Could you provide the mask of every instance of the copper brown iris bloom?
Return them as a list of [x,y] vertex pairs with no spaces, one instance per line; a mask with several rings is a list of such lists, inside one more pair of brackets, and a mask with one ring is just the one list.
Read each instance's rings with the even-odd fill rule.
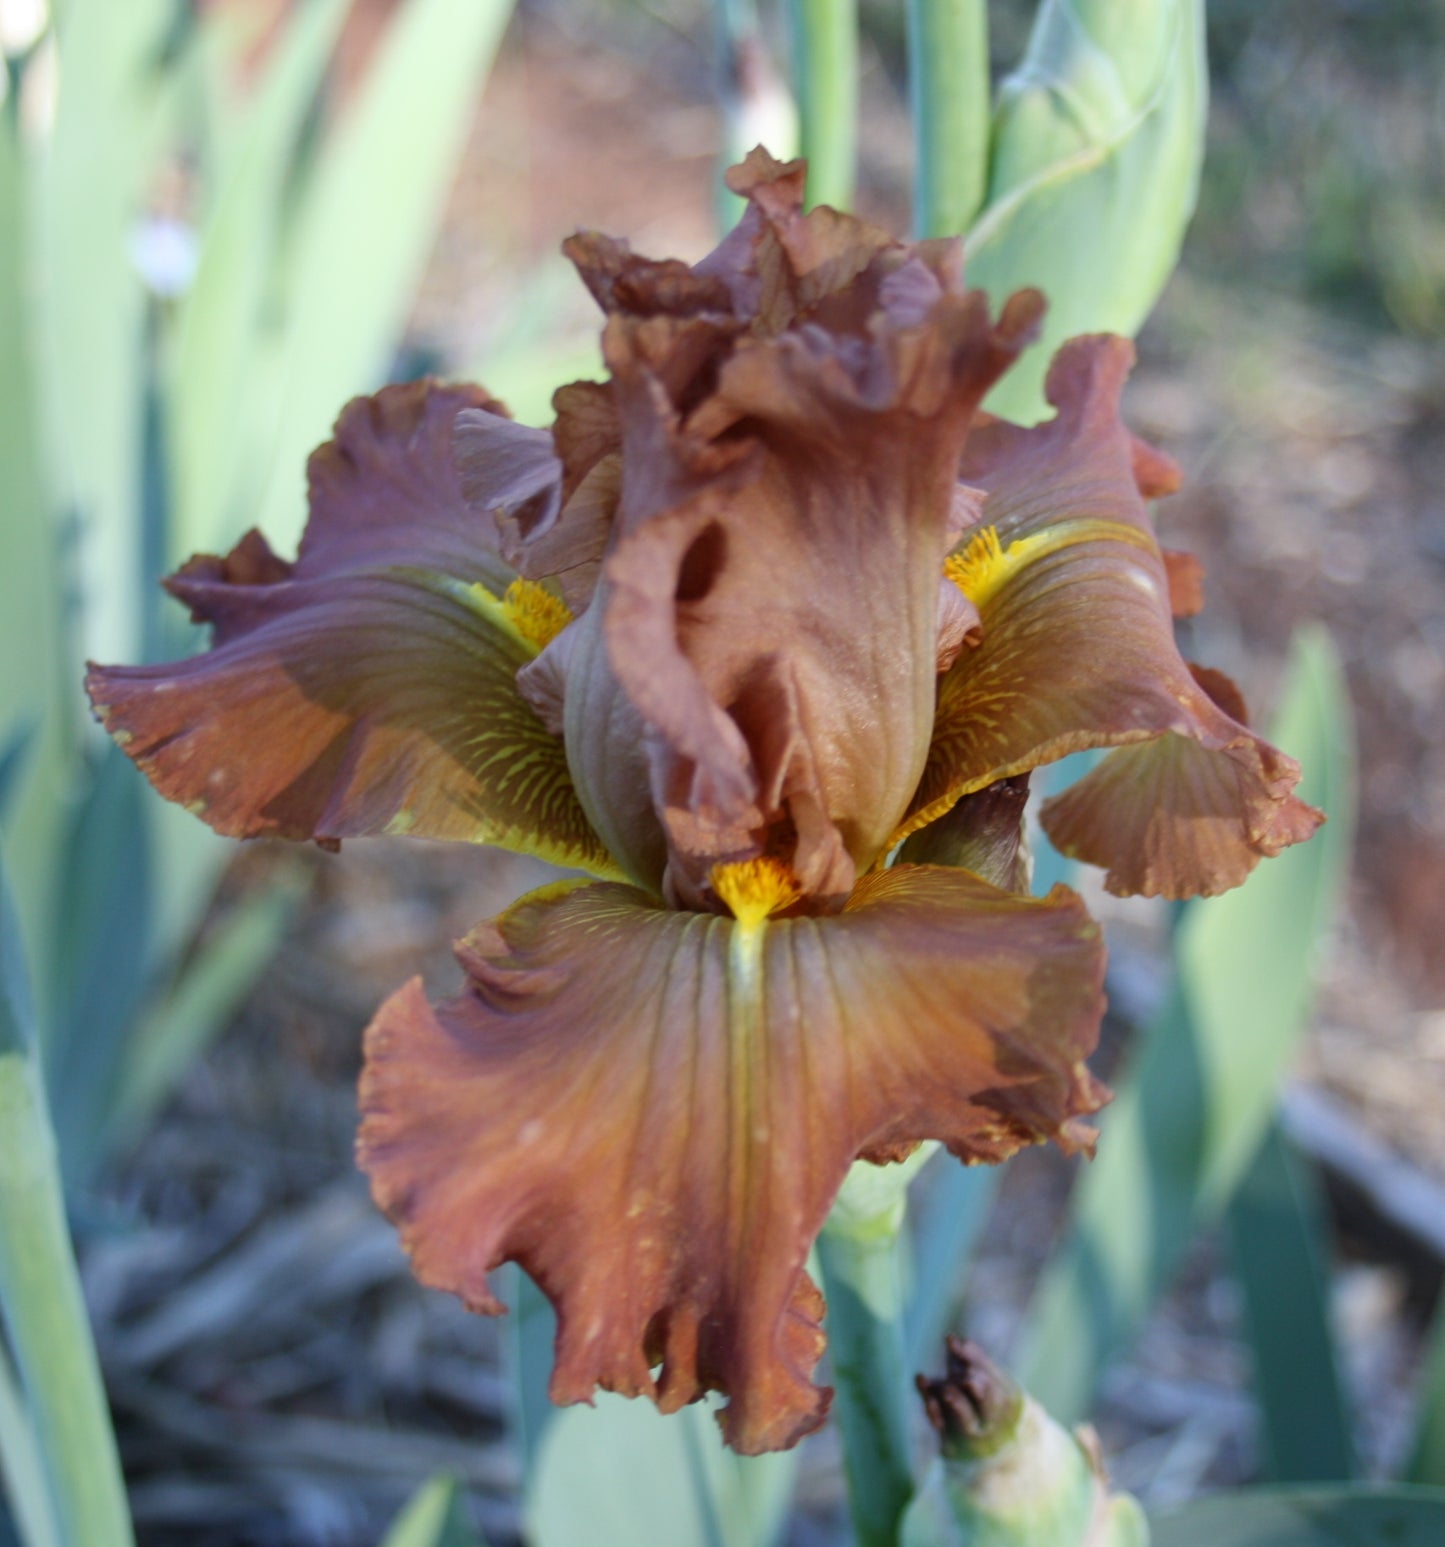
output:
[[749,210],[720,248],[696,267],[646,260],[602,236],[575,237],[567,249],[604,311],[607,381],[562,388],[551,433],[516,426],[482,391],[420,382],[351,403],[310,465],[311,519],[294,564],[252,533],[226,558],[195,558],[168,585],[215,633],[210,653],[169,666],[93,670],[89,687],[101,718],[155,785],[225,834],[335,841],[378,832],[501,844],[592,874],[530,895],[459,944],[465,991],[433,1007],[415,981],[384,1004],[367,1034],[360,1158],[424,1280],[495,1312],[488,1270],[518,1260],[559,1311],[554,1399],[576,1402],[600,1386],[677,1407],[717,1389],[727,1439],[747,1453],[789,1445],[822,1421],[820,1300],[803,1263],[850,1163],[937,1138],[964,1161],[993,1161],[1044,1137],[1077,1144],[1104,1094],[1085,1069],[1101,1013],[1102,941],[1074,895],[1023,896],[1015,862],[1021,773],[1083,747],[1116,748],[1044,816],[1060,846],[1108,869],[1115,889],[1185,896],[1235,885],[1261,856],[1308,835],[1319,818],[1290,794],[1299,770],[1247,729],[1229,684],[1179,660],[1169,610],[1194,577],[1160,555],[1141,496],[1171,487],[1172,469],[1123,430],[1116,405],[1131,352],[1118,338],[1079,339],[1060,352],[1049,382],[1057,417],[1025,430],[980,413],[981,398],[1031,337],[1043,303],[1025,291],[991,321],[983,296],[963,289],[956,243],[905,244],[827,208],[801,214],[802,169],[755,154],[732,177]]

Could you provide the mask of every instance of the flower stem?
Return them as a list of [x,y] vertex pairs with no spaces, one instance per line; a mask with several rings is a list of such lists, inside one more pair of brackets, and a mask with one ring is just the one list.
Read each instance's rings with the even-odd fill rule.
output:
[[795,92],[800,110],[802,154],[808,159],[808,205],[825,203],[844,210],[852,204],[856,171],[858,100],[858,33],[857,0],[788,0],[787,11]]
[[916,150],[914,222],[918,237],[948,236],[965,233],[985,201],[990,133],[990,93],[986,0],[908,0],[907,15],[910,98]]
[[907,1362],[903,1314],[902,1229],[906,1213],[906,1183],[929,1153],[921,1150],[916,1160],[885,1168],[856,1163],[817,1245],[827,1307],[827,1323],[849,1499],[858,1547],[895,1547],[900,1519],[914,1490],[909,1435],[912,1390]]

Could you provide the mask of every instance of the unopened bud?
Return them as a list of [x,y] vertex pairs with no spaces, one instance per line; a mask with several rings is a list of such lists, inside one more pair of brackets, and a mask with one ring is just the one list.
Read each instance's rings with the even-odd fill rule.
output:
[[949,1337],[947,1373],[940,1381],[919,1377],[918,1384],[930,1421],[939,1435],[941,1452],[903,1518],[900,1547],[1148,1547],[1148,1524],[1137,1502],[1128,1495],[1110,1495],[1096,1437],[1085,1427],[1071,1433],[1054,1420],[975,1345]]
[[1030,423],[1048,413],[1041,391],[1048,362],[1062,340],[1081,333],[1110,331],[1132,336],[1147,317],[1175,265],[1195,201],[1203,153],[1207,79],[1202,0],[1041,0],[1025,59],[1001,86],[995,120],[986,202],[966,241],[965,270],[971,285],[986,289],[995,308],[1020,286],[1037,286],[1050,302],[1042,337],[988,398],[991,411]]

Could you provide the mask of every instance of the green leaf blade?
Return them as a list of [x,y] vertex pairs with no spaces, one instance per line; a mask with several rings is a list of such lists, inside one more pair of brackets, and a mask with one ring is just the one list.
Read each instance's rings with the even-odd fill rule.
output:
[[164,1001],[150,1010],[133,1031],[105,1117],[100,1147],[102,1154],[135,1138],[154,1118],[189,1066],[203,1053],[232,1018],[253,984],[278,951],[305,890],[305,876],[294,870],[237,905],[176,976]]
[[279,249],[287,187],[306,117],[314,103],[350,0],[314,0],[296,9],[254,101],[246,111],[202,235],[196,279],[180,302],[174,363],[167,393],[175,513],[169,540],[168,565],[229,542],[238,528],[246,458],[253,454],[260,405],[254,399],[257,383],[251,373]]
[[856,182],[859,81],[857,0],[786,0],[792,74],[800,121],[801,154],[808,160],[807,205],[825,204],[844,210],[851,208]]
[[1065,1237],[1045,1272],[1029,1320],[1021,1372],[1030,1389],[1062,1421],[1077,1421],[1087,1414],[1103,1363],[1124,1345],[1162,1292],[1199,1227],[1218,1217],[1253,1159],[1273,1113],[1279,1084],[1307,1020],[1316,957],[1340,897],[1351,844],[1354,793],[1353,735],[1339,660],[1323,631],[1304,631],[1295,642],[1274,739],[1303,762],[1303,796],[1325,807],[1332,820],[1309,842],[1263,863],[1242,889],[1188,907],[1176,935],[1176,972],[1169,996],[1102,1119],[1098,1159],[1082,1173]]
[[473,106],[510,14],[512,0],[410,0],[395,15],[374,64],[346,116],[323,147],[301,200],[280,292],[285,321],[273,373],[273,417],[267,433],[268,476],[255,521],[282,550],[297,537],[304,512],[304,464],[348,398],[379,385],[401,332],[439,219]]
[[665,1542],[670,1547],[773,1547],[780,1535],[796,1473],[797,1450],[747,1459],[724,1449],[713,1414],[706,1403],[693,1404],[675,1415],[661,1416],[650,1403],[598,1393],[595,1409],[576,1405],[551,1416],[529,1477],[525,1512],[528,1540],[536,1547],[637,1547],[638,1542]]
[[1437,1547],[1445,1538],[1445,1490],[1396,1487],[1356,1488],[1339,1487],[1269,1491],[1245,1490],[1207,1499],[1151,1520],[1153,1547]]
[[430,1479],[417,1491],[387,1532],[380,1547],[485,1547],[482,1537],[472,1526],[466,1516],[464,1497],[455,1479],[447,1475],[439,1475]]
[[916,151],[914,196],[915,232],[920,237],[959,235],[968,229],[984,201],[988,180],[990,137],[988,27],[985,0],[907,0],[909,90]]
[[1330,1321],[1329,1282],[1325,1251],[1324,1205],[1317,1180],[1294,1151],[1275,1120],[1226,1211],[1233,1262],[1244,1293],[1245,1315],[1253,1357],[1255,1389],[1261,1406],[1269,1479],[1282,1483],[1345,1481],[1356,1475],[1357,1465],[1352,1426],[1343,1393]]
[[133,1547],[134,1540],[105,1395],[66,1222],[55,1143],[36,1055],[28,987],[25,981],[16,922],[6,886],[0,878],[0,1308],[24,1389],[32,1433],[49,1485],[50,1502],[62,1542],[90,1547]]
[[1445,1299],[1441,1299],[1435,1312],[1424,1361],[1413,1445],[1406,1475],[1409,1482],[1445,1487]]
[[1061,341],[1084,332],[1111,331],[1131,336],[1141,327],[1174,267],[1198,192],[1208,87],[1202,0],[1043,0],[1023,64],[1002,88],[994,126],[988,200],[965,245],[965,267],[970,283],[988,291],[995,306],[1024,285],[1041,288],[1050,303],[1042,335],[989,397],[990,410],[1030,424],[1048,412],[1041,392],[1048,363]]

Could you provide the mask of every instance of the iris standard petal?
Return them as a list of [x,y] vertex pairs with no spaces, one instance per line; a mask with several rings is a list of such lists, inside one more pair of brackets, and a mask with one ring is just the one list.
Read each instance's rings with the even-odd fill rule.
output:
[[[1102,336],[1074,340],[1059,350],[1047,386],[1058,416],[1030,430],[995,422],[971,434],[962,465],[962,480],[987,491],[982,528],[951,558],[949,568],[980,611],[980,643],[963,651],[940,683],[937,716],[927,766],[900,837],[944,813],[959,796],[1087,747],[1128,746],[1074,798],[1044,809],[1045,828],[1069,851],[1108,867],[1114,885],[1178,898],[1217,891],[1240,880],[1260,857],[1308,836],[1322,818],[1292,795],[1299,767],[1218,705],[1181,660],[1173,639],[1170,596],[1190,587],[1171,583],[1139,492],[1139,452],[1118,416],[1119,395],[1134,355],[1126,340]],[[1207,820],[1208,838],[1194,828]]]
[[730,1444],[747,1453],[788,1446],[822,1422],[828,1397],[809,1380],[821,1348],[818,1299],[802,1268],[850,1162],[935,1137],[966,1161],[993,1161],[1044,1137],[1087,1142],[1081,1121],[1104,1097],[1084,1067],[1101,1015],[1102,940],[1080,903],[1061,888],[1042,901],[1004,894],[964,871],[907,865],[863,879],[841,915],[764,920],[667,911],[633,888],[602,884],[547,889],[521,902],[458,948],[470,982],[462,996],[433,1009],[415,982],[385,1004],[368,1032],[359,1153],[379,1203],[398,1223],[418,1276],[486,1312],[500,1309],[486,1281],[489,1270],[513,1258],[532,1274],[559,1310],[554,1401],[585,1401],[596,1387],[649,1396],[670,1411],[714,1388],[730,1398],[721,1420]]
[[[707,878],[713,865],[771,853],[786,860],[809,895],[841,903],[860,868],[873,863],[907,805],[927,756],[939,652],[956,651],[971,619],[939,614],[938,568],[960,521],[955,468],[969,423],[984,393],[1030,337],[1042,303],[1032,293],[1015,299],[992,324],[982,295],[963,292],[956,245],[907,246],[834,210],[801,211],[801,168],[753,156],[735,183],[752,202],[737,230],[698,268],[643,259],[606,237],[577,237],[568,248],[609,317],[603,343],[623,438],[621,495],[602,568],[598,621],[573,648],[572,665],[586,679],[587,713],[568,711],[567,740],[576,784],[596,827],[647,787],[666,841],[665,895],[684,906],[712,907]],[[652,885],[658,844],[640,830],[628,866]],[[610,725],[624,741],[604,757],[586,742]],[[624,698],[644,726],[607,707],[608,697]]]
[[515,676],[567,617],[561,602],[540,588],[521,586],[497,552],[497,532],[462,501],[452,460],[452,422],[460,408],[497,409],[481,390],[414,382],[350,403],[308,466],[311,514],[295,564],[277,558],[254,533],[225,558],[195,558],[167,586],[215,631],[214,649],[189,660],[136,668],[91,668],[87,686],[100,719],[163,795],[186,805],[222,834],[331,841],[380,831],[499,844],[605,874],[619,874],[582,812],[567,772],[564,749],[516,690]]
[[621,436],[610,384],[583,381],[562,387],[552,397],[556,419],[550,431],[525,427],[481,409],[463,409],[456,417],[454,444],[462,493],[479,516],[500,526],[502,552],[524,577],[553,584],[573,613],[581,613],[591,602],[621,488]]

